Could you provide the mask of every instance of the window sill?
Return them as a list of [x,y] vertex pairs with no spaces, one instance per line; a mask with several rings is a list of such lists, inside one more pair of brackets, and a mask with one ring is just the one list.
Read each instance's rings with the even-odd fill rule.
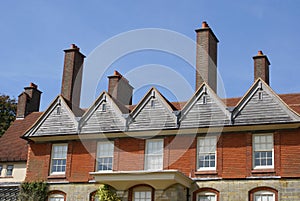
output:
[[0,177],[0,179],[9,179],[14,177],[12,176],[2,176],[4,177]]
[[101,173],[110,173],[114,171],[112,170],[97,170],[94,172]]
[[218,174],[216,170],[197,170],[199,171],[195,172],[195,175],[217,175]]
[[275,173],[276,172],[275,169],[270,168],[268,169],[253,169],[251,172],[254,174],[258,173],[256,174],[267,173]]
[[65,174],[59,175],[57,175],[53,174],[55,175],[50,175],[46,178],[49,179],[66,179],[66,178]]

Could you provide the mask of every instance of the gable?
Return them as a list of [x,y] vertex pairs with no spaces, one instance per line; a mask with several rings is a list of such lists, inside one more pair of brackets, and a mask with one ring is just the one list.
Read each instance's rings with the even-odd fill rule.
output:
[[28,132],[24,135],[25,137],[40,136],[59,135],[63,135],[76,134],[78,125],[74,115],[64,100],[61,96],[58,96],[41,116],[38,120]]
[[125,129],[125,125],[126,121],[122,115],[122,113],[118,107],[115,103],[107,93],[103,92],[97,99],[93,105],[90,108],[83,116],[80,122],[80,133],[93,133],[109,131],[121,131]]
[[241,100],[236,107],[233,112],[233,120],[235,125],[248,124],[258,124],[279,123],[285,123],[290,122],[299,121],[299,117],[280,99],[264,81],[258,79],[246,94]]
[[204,127],[213,126],[220,126],[229,124],[230,120],[230,115],[226,108],[224,104],[210,88],[205,84],[203,84],[186,104],[181,112],[180,123],[180,128]]
[[131,118],[129,124],[129,130],[134,130],[155,129],[159,129],[176,128],[177,124],[177,118],[167,101],[164,98],[155,88],[151,88],[148,92],[138,105],[135,108],[130,115]]

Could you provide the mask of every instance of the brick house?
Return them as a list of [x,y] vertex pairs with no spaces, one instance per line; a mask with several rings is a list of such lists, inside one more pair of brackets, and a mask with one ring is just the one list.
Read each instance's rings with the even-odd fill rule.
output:
[[92,105],[86,111],[79,108],[81,85],[82,67],[85,57],[75,45],[65,51],[64,69],[61,95],[57,96],[46,110],[24,134],[23,138],[28,141],[28,155],[26,181],[44,180],[50,184],[49,201],[78,200],[95,200],[94,195],[100,184],[109,184],[124,201],[227,201],[232,200],[247,201],[257,201],[300,200],[300,154],[300,94],[276,94],[269,85],[269,60],[260,50],[254,58],[254,82],[243,97],[222,99],[216,94],[217,79],[216,74],[218,40],[210,27],[204,22],[201,29],[197,29],[196,90],[188,102],[169,102],[156,88],[151,88],[137,105],[132,105],[131,101],[133,88],[126,79],[117,70],[109,79],[108,92],[102,92]]
[[39,112],[40,98],[41,92],[37,89],[37,85],[30,83],[30,86],[24,88],[24,91],[19,95],[17,109],[16,119],[9,128],[0,139],[0,200],[11,201],[17,201],[17,198],[19,190],[19,185],[25,180],[26,172],[27,152],[28,148],[26,140],[21,139],[21,137],[32,125],[38,118],[42,114]]

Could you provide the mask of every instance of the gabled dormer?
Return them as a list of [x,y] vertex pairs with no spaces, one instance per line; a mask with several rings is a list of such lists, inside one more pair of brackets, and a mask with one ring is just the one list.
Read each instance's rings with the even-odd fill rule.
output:
[[271,89],[269,85],[265,83],[262,79],[258,78],[255,82],[244,96],[240,101],[235,108],[232,113],[232,120],[235,125],[241,125],[245,124],[249,125],[254,124],[263,124],[284,123],[291,122],[300,121],[299,117],[289,106],[285,104],[277,94]]
[[192,97],[186,104],[182,110],[181,115],[179,120],[180,124],[180,128],[191,128],[202,127],[217,126],[221,126],[229,124],[230,120],[230,114],[222,100],[218,97],[212,89],[204,82],[198,89]]
[[75,116],[62,96],[57,96],[54,100],[46,110],[41,116],[25,134],[24,137],[28,138],[33,137],[47,136],[66,135],[77,134],[78,123]]
[[109,94],[105,92],[102,92],[101,94],[96,100],[93,104],[85,113],[82,117],[80,121],[80,126],[79,126],[81,135],[82,134],[89,133],[96,133],[108,131],[121,131],[125,129],[126,121],[124,117],[123,116],[123,112],[126,113],[126,111],[120,109],[120,108]]
[[177,118],[174,113],[173,109],[167,100],[161,95],[157,89],[151,88],[146,94],[143,98],[136,106],[130,114],[128,123],[129,130],[136,130],[155,129],[159,129],[176,128],[177,124]]

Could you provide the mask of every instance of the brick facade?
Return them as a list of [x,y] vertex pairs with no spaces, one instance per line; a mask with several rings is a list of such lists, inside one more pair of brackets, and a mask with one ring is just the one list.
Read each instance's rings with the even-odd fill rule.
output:
[[[274,169],[270,169],[257,171],[252,169],[252,132],[246,132],[224,133],[218,138],[217,151],[217,166],[216,171],[197,171],[196,163],[197,157],[197,137],[192,135],[182,136],[164,136],[164,169],[176,169],[188,176],[197,180],[192,188],[190,194],[200,188],[212,188],[220,191],[220,200],[246,200],[250,190],[258,186],[264,186],[271,187],[278,190],[280,200],[287,200],[300,190],[295,185],[300,183],[296,178],[300,178],[300,171],[298,167],[300,163],[299,149],[300,139],[299,135],[300,129],[293,129],[289,130],[281,130],[274,132],[274,155],[275,165]],[[67,181],[73,184],[72,190],[64,186],[67,191],[74,191],[78,188],[84,188],[81,184],[87,185],[94,179],[89,173],[95,171],[96,167],[97,140],[83,141],[68,141],[68,147],[67,166],[65,178],[49,176],[50,169],[51,143],[30,143],[28,155],[27,176],[26,181],[43,180],[54,183],[63,181]],[[144,169],[145,139],[128,138],[114,138],[114,158],[113,171],[136,171]],[[292,185],[296,189],[294,194],[284,187]],[[94,183],[92,189],[96,190],[98,185]],[[166,195],[167,190],[160,193]],[[84,193],[89,194],[93,191]],[[51,189],[57,189],[52,186]]]

